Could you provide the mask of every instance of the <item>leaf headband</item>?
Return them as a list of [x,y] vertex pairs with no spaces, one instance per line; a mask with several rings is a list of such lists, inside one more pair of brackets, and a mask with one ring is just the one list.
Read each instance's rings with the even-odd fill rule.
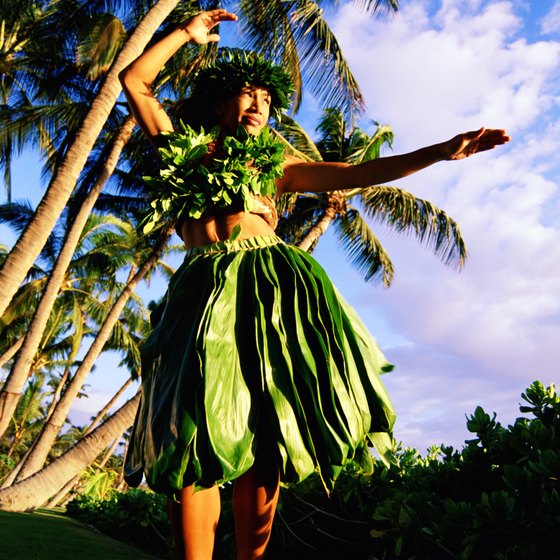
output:
[[252,85],[266,89],[272,97],[271,110],[272,116],[277,117],[291,105],[292,97],[295,90],[292,80],[285,70],[255,53],[238,49],[223,49],[215,63],[202,69],[195,78],[190,99],[195,102],[199,100],[205,104],[211,103],[214,107],[217,102],[230,96],[238,94],[246,85]]

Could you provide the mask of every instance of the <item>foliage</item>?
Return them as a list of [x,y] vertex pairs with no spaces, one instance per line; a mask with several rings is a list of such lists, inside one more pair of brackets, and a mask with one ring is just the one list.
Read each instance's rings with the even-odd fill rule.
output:
[[420,558],[424,560],[469,559],[524,560],[556,558],[559,544],[558,531],[560,524],[560,400],[553,385],[547,388],[535,381],[521,397],[529,404],[521,407],[521,412],[533,414],[533,419],[519,418],[506,429],[479,406],[468,419],[466,428],[475,435],[460,452],[445,446],[433,446],[424,458],[415,449],[399,449],[396,454],[396,463],[387,469],[378,461],[372,477],[360,476],[348,470],[342,474],[330,499],[325,496],[318,479],[312,478],[296,488],[282,492],[269,558],[282,558],[307,552],[309,557],[327,559],[350,557],[357,559],[383,558],[388,560]]
[[[364,476],[351,469],[343,471],[332,494],[328,497],[319,478],[314,476],[294,488],[282,489],[274,530],[266,557],[270,560],[304,556],[316,559],[332,560],[349,557],[356,560],[399,559],[445,560],[449,559],[544,560],[556,558],[559,544],[558,531],[560,524],[560,400],[553,385],[547,388],[536,380],[523,395],[522,412],[531,414],[532,418],[518,417],[514,424],[505,428],[479,406],[467,420],[467,429],[475,435],[460,452],[446,446],[432,446],[424,458],[414,449],[397,449],[395,464],[388,468],[376,460],[372,476]],[[127,535],[132,522],[141,527],[156,526],[160,533],[170,536],[170,530],[163,525],[164,498],[137,490],[124,494],[115,494],[103,503],[80,496],[68,507],[71,514],[117,537],[121,531]],[[232,484],[222,488],[222,515],[217,534],[216,557],[223,559],[234,558],[234,534],[230,503]]]
[[386,543],[396,558],[409,558],[413,553],[425,558],[494,558],[498,560],[515,559],[554,558],[558,549],[558,528],[560,524],[560,400],[553,385],[547,388],[536,380],[521,397],[531,406],[522,406],[520,411],[533,413],[534,419],[517,418],[514,424],[505,428],[479,406],[468,419],[467,428],[477,436],[468,441],[460,453],[447,446],[433,450],[432,457],[424,461],[408,453],[402,456],[399,467],[389,472],[392,488],[383,498],[374,512],[375,527],[372,534]]
[[165,496],[137,489],[126,492],[112,492],[108,498],[101,501],[89,495],[79,495],[66,506],[68,515],[95,527],[103,533],[156,554],[171,556],[172,540],[167,513]]
[[88,496],[96,500],[102,500],[109,496],[110,496],[112,490],[119,479],[119,471],[109,468],[99,469],[97,465],[91,465],[82,473],[81,482],[83,485],[83,495]]
[[226,136],[219,153],[213,152],[220,130],[217,126],[206,135],[203,129],[198,134],[190,126],[182,124],[183,132],[162,133],[168,140],[165,146],[158,149],[162,162],[159,176],[145,178],[152,188],[150,205],[152,209],[145,220],[144,233],[148,233],[162,221],[170,216],[175,219],[185,217],[199,218],[210,208],[222,209],[241,208],[249,211],[252,206],[252,196],[272,196],[276,190],[275,179],[281,176],[284,146],[265,127],[258,136],[251,136],[241,126],[236,136]]

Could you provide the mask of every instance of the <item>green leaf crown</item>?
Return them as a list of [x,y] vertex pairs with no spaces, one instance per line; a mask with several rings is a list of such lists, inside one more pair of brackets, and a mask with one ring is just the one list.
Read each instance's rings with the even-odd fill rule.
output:
[[272,115],[277,118],[281,112],[286,110],[290,107],[295,89],[292,80],[283,68],[253,52],[229,48],[220,50],[219,57],[214,64],[204,68],[200,71],[194,81],[190,98],[204,100],[206,104],[215,104],[220,100],[239,93],[247,85],[252,85],[266,89],[271,95],[271,107]]
[[167,139],[166,145],[158,149],[162,162],[158,175],[143,177],[150,187],[150,210],[142,222],[143,232],[147,234],[154,229],[188,217],[199,219],[204,213],[218,209],[251,211],[254,196],[273,196],[276,191],[275,179],[282,176],[282,163],[284,159],[284,145],[272,135],[266,126],[257,136],[251,135],[241,126],[236,136],[226,136],[216,158],[209,150],[216,144],[220,130],[217,126],[207,133],[201,128],[199,132],[181,122],[181,131],[162,133]]

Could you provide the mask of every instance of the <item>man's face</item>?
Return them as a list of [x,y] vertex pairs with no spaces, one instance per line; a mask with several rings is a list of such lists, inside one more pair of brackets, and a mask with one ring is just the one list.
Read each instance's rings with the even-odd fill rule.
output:
[[228,134],[235,134],[241,124],[246,129],[249,134],[258,135],[267,123],[270,115],[271,97],[269,91],[263,88],[250,85],[246,85],[239,93],[228,98],[218,107],[218,114],[220,118],[220,124],[222,128]]

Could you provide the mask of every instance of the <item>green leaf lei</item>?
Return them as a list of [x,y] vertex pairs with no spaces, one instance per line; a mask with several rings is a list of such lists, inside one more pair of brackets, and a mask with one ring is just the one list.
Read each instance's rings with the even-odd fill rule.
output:
[[181,131],[162,134],[168,139],[166,146],[158,149],[162,162],[159,175],[142,177],[151,186],[150,209],[142,223],[144,234],[184,217],[199,218],[206,212],[213,209],[242,208],[246,211],[252,210],[252,195],[273,196],[276,191],[275,179],[283,175],[281,164],[284,160],[284,146],[265,127],[258,136],[252,136],[241,126],[236,136],[226,136],[218,157],[209,157],[209,146],[217,141],[220,130],[218,126],[206,134],[203,128],[199,133],[181,122]]

